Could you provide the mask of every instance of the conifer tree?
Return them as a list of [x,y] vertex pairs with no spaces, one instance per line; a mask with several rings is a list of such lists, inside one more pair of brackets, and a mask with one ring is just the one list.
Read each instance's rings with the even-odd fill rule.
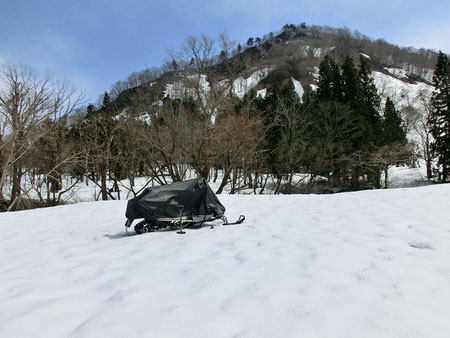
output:
[[352,151],[359,151],[365,148],[367,133],[366,131],[367,127],[366,117],[364,113],[362,113],[363,100],[362,85],[361,85],[358,71],[355,66],[353,60],[350,56],[347,56],[342,66],[342,73],[343,103],[348,106],[354,119],[354,122],[358,127],[361,132],[357,136],[355,135],[352,139]]
[[283,120],[280,117],[280,107],[284,107],[288,106],[296,111],[300,103],[298,96],[295,92],[292,82],[289,82],[288,84],[282,87],[278,87],[274,88],[271,94],[266,97],[266,99],[259,103],[259,109],[262,110],[267,128],[267,142],[268,148],[267,167],[279,178],[288,171],[283,162],[284,155],[286,152],[286,144],[281,143],[286,136],[286,129],[284,123],[279,123]]
[[350,108],[356,108],[360,99],[360,89],[358,76],[358,72],[351,57],[347,56],[342,66],[342,71],[343,93],[343,103],[347,104]]
[[111,103],[111,100],[109,95],[108,92],[106,92],[104,93],[103,102],[103,106],[101,107],[105,108],[109,107]]
[[369,64],[366,58],[360,56],[360,60],[359,79],[361,90],[360,112],[364,118],[364,133],[366,137],[364,146],[369,150],[373,149],[373,147],[379,144],[381,140],[382,129],[380,116],[378,111],[380,106],[380,98],[377,92],[377,89],[371,76],[371,72]]
[[446,54],[445,54],[440,51],[438,57],[433,79],[434,90],[431,98],[433,108],[430,120],[430,125],[431,133],[434,139],[431,148],[433,152],[438,158],[438,164],[440,172],[440,180],[444,182],[450,180],[450,88],[449,90],[450,82],[450,63]]
[[383,145],[387,145],[395,143],[406,143],[406,132],[402,125],[403,123],[402,119],[399,113],[396,109],[394,104],[388,96],[385,106],[383,114],[383,136],[381,141]]
[[342,81],[339,66],[335,62],[335,61],[327,56],[326,55],[320,64],[319,69],[319,82],[317,91],[318,99],[324,101],[342,101]]

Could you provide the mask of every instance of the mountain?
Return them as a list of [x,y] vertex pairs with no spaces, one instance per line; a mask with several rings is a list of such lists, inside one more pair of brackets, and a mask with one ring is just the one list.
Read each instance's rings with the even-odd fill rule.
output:
[[[383,180],[387,189],[389,168],[400,165],[417,166],[426,163],[428,181],[440,170],[440,163],[431,151],[432,142],[427,115],[432,111],[430,83],[437,54],[430,50],[403,48],[344,29],[302,25],[286,25],[278,32],[272,32],[262,37],[250,37],[244,46],[231,42],[223,33],[215,40],[204,36],[187,38],[180,48],[169,55],[170,61],[162,66],[131,74],[126,81],[118,81],[98,106],[90,105],[72,116],[67,129],[67,119],[73,108],[56,107],[54,112],[43,108],[33,111],[34,119],[22,118],[19,126],[12,123],[6,127],[13,130],[0,149],[1,170],[0,195],[6,200],[0,204],[10,211],[25,200],[20,193],[31,196],[34,191],[45,206],[59,203],[62,194],[70,191],[77,182],[62,190],[64,176],[74,177],[78,181],[90,180],[99,186],[102,199],[114,198],[113,193],[120,194],[122,181],[128,180],[133,194],[138,193],[133,189],[135,178],[147,176],[152,183],[163,184],[184,179],[192,172],[209,180],[221,182],[216,192],[221,193],[227,186],[231,194],[248,190],[255,194],[263,194],[269,190],[274,193],[313,192],[335,192],[379,188]],[[12,68],[10,95],[27,107],[28,100],[34,100],[40,93],[15,90]],[[19,106],[6,121],[16,121],[15,113],[24,111]],[[443,169],[437,179],[446,178]],[[50,96],[59,94],[58,90],[51,90]],[[54,102],[67,102],[56,97]]]
[[[299,97],[316,88],[320,61],[327,55],[341,65],[347,55],[353,57],[356,62],[361,54],[368,59],[379,90],[383,96],[393,96],[394,102],[398,103],[400,108],[405,105],[404,94],[415,94],[422,89],[430,89],[437,53],[431,50],[398,47],[381,39],[374,40],[356,31],[352,32],[345,28],[332,28],[325,26],[308,26],[302,24],[297,26],[293,25],[286,25],[278,32],[272,32],[260,38],[249,38],[245,49],[239,45],[215,55],[209,50],[201,50],[208,47],[220,49],[219,42],[215,44],[210,40],[190,40],[179,50],[193,48],[193,42],[197,43],[195,54],[178,58],[172,55],[173,60],[148,76],[149,70],[133,73],[127,81],[118,81],[114,87],[114,95],[119,106],[124,107],[129,103],[130,97],[140,88],[150,99],[156,102],[167,97],[174,99],[192,95],[189,91],[192,86],[180,73],[189,73],[200,86],[202,91],[207,91],[213,86],[222,83],[227,79],[232,78],[232,91],[237,97],[241,98],[252,89],[262,96],[275,87],[279,87],[292,82]],[[194,61],[195,55],[200,59]]]
[[[104,168],[110,166],[109,157],[113,150],[118,157],[114,177],[120,181],[131,166],[130,179],[147,171],[163,185],[166,173],[175,181],[184,179],[189,165],[200,176],[217,179],[219,171],[223,174],[218,194],[231,182],[235,187],[231,193],[250,187],[265,189],[266,175],[277,179],[275,193],[289,192],[300,183],[303,192],[311,192],[312,186],[325,180],[327,187],[323,192],[334,192],[380,187],[382,171],[387,183],[389,167],[400,164],[417,166],[423,158],[427,167],[427,178],[431,179],[433,162],[426,116],[430,110],[431,81],[437,54],[430,50],[397,47],[382,40],[373,40],[357,32],[327,27],[302,25],[284,25],[279,32],[272,32],[262,37],[249,38],[245,46],[231,42],[223,33],[215,40],[204,36],[187,38],[179,50],[169,53],[170,61],[161,67],[131,74],[127,81],[118,81],[111,90],[112,103],[106,95],[102,106],[92,111],[98,120],[91,127],[103,129],[106,122],[109,142],[100,147],[98,158],[105,159]],[[388,101],[391,113],[393,125],[388,126],[384,115]],[[102,170],[102,195],[106,198],[106,177],[108,170]],[[397,139],[386,140],[386,130],[397,130]],[[121,127],[116,127],[108,121],[113,114],[117,122],[123,117]],[[309,179],[293,178],[297,173],[309,175]],[[147,125],[135,125],[136,118]]]

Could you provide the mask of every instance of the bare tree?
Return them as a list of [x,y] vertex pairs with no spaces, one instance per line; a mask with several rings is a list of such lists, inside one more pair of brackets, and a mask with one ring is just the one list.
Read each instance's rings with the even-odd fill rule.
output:
[[432,112],[431,95],[431,91],[423,90],[419,92],[418,97],[420,104],[422,113],[415,126],[415,130],[419,136],[420,140],[419,147],[421,155],[425,162],[427,175],[427,179],[430,180],[433,176],[432,167],[434,158],[433,154],[431,150],[431,144],[433,140],[430,128],[429,122]]
[[56,120],[62,115],[66,115],[81,101],[81,95],[77,95],[76,90],[67,83],[57,82],[51,74],[46,74],[42,77],[38,77],[33,71],[26,67],[8,64],[0,68],[0,121],[1,128],[0,157],[2,161],[1,168],[0,189],[2,193],[9,177],[12,182],[10,197],[10,208],[20,200],[23,190],[21,185],[22,177],[27,169],[25,161],[36,141],[49,131],[38,127],[45,119]]
[[[217,121],[214,127],[214,133],[213,144],[215,149],[214,160],[217,171],[220,167],[223,171],[222,181],[216,193],[220,194],[228,183],[232,182],[231,193],[238,192],[245,184],[240,184],[241,178],[249,178],[252,170],[258,169],[259,165],[259,151],[263,150],[265,128],[262,117],[253,115],[246,109],[251,109],[250,105],[238,114],[233,112],[226,115]],[[248,181],[249,184],[254,180],[250,179]],[[234,174],[231,180],[232,173]]]
[[405,164],[409,163],[411,159],[413,152],[413,144],[394,143],[381,147],[371,154],[369,162],[375,166],[381,167],[384,173],[384,186],[386,190],[388,188],[389,180],[388,172],[390,167],[394,165]]

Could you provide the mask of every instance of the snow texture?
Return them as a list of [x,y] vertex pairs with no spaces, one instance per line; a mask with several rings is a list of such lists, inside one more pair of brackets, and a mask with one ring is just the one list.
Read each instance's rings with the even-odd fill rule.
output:
[[[384,99],[390,97],[399,109],[410,104],[419,108],[417,98],[419,95],[420,91],[425,91],[432,92],[433,87],[425,83],[421,83],[421,82],[413,84],[405,82],[396,78],[377,71],[373,71],[372,76],[379,93]],[[397,68],[396,75],[398,76],[405,73],[398,69]]]
[[359,54],[365,58],[370,60],[371,59],[369,55],[362,53]]
[[271,70],[269,66],[253,73],[247,78],[240,77],[235,80],[232,87],[233,93],[235,95],[239,98],[242,99],[246,93],[256,86],[259,82],[267,76]]
[[[211,85],[208,81],[206,75],[202,74],[188,76],[188,83],[192,88],[186,88],[184,82],[178,81],[166,85],[163,96],[173,99],[180,99],[186,97],[192,97],[197,98],[198,95],[202,101],[206,101],[206,95],[211,91]],[[256,86],[259,82],[267,76],[271,70],[270,66],[256,71],[247,78],[239,77],[233,82],[232,87],[233,94],[242,99],[246,93]],[[227,85],[227,80],[222,80],[216,84],[217,88],[224,89]],[[194,88],[198,88],[197,92]]]
[[[386,98],[389,97],[394,103],[399,111],[401,111],[406,107],[410,106],[416,109],[424,115],[424,109],[423,105],[420,101],[420,93],[427,93],[427,97],[434,88],[426,83],[420,82],[413,84],[405,82],[397,78],[398,77],[406,77],[406,73],[402,70],[397,68],[386,69],[396,76],[394,77],[377,71],[372,72],[373,80],[382,99],[382,108],[384,108]],[[420,142],[419,136],[413,131],[407,136],[411,140],[415,140],[416,142]]]
[[405,78],[407,78],[407,74],[405,70],[397,68],[385,68],[389,73],[400,79]]
[[299,52],[298,54],[302,57],[304,57],[311,56],[315,58],[319,58],[323,57],[329,52],[335,49],[335,46],[325,47],[320,48],[308,46],[302,46],[299,48]]
[[294,86],[294,90],[297,94],[300,100],[300,102],[302,102],[302,98],[304,93],[304,90],[300,82],[291,77],[291,80]]
[[231,221],[244,212],[248,218],[242,225],[206,227],[179,235],[174,232],[151,233],[138,236],[122,236],[126,201],[94,202],[2,214],[0,218],[0,336],[7,337],[322,337],[448,337],[450,305],[450,209],[445,201],[450,200],[450,184],[427,187],[357,192],[332,195],[247,196],[243,195],[219,195]]
[[210,85],[207,79],[207,76],[203,74],[196,74],[187,77],[188,88],[186,88],[184,83],[180,81],[177,81],[171,84],[166,85],[164,93],[164,97],[167,97],[171,99],[180,99],[188,97],[200,98],[203,102],[206,98],[206,94],[210,92]]
[[319,71],[320,73],[320,71],[319,67],[317,67],[315,66],[310,73],[314,78],[315,80],[319,80],[320,76]]
[[417,67],[412,65],[404,64],[404,68],[385,68],[388,72],[396,77],[401,79],[403,78],[407,78],[407,75],[416,75],[422,77],[425,81],[432,82],[432,79],[434,74],[434,70],[430,69],[420,69]]
[[263,89],[257,91],[257,92],[256,96],[259,97],[264,98],[262,99],[266,98],[267,92],[267,88],[263,88]]

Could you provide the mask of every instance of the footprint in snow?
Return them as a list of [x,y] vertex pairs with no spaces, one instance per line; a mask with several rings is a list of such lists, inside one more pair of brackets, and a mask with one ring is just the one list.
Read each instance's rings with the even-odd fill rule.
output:
[[410,247],[421,249],[432,249],[432,245],[426,242],[414,241],[408,243]]

